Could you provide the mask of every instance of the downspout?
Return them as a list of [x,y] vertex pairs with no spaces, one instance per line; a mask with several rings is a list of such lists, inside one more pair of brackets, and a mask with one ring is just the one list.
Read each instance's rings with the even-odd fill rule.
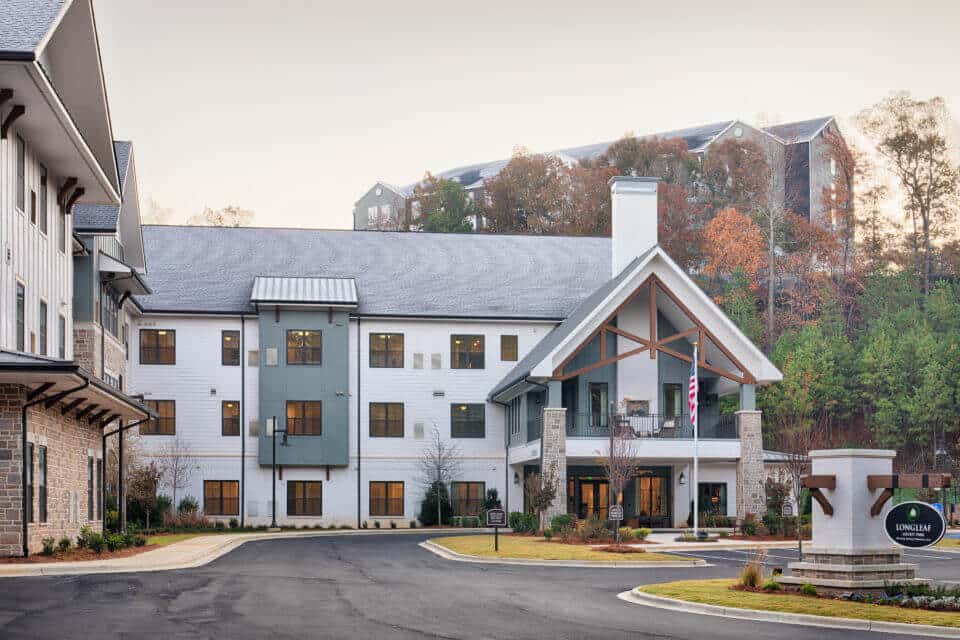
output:
[[245,426],[245,412],[246,408],[245,395],[245,317],[241,312],[240,319],[241,329],[240,338],[241,399],[240,418],[241,461],[240,486],[240,527],[245,527],[245,511],[244,507],[245,499],[245,441],[247,436]]
[[21,479],[22,485],[21,490],[22,506],[22,543],[23,557],[29,557],[28,524],[27,505],[29,498],[27,494],[28,470],[27,450],[28,446],[27,412],[29,408],[42,402],[56,402],[68,396],[89,386],[89,379],[85,378],[82,384],[49,397],[39,396],[32,400],[25,402],[21,409],[21,448]]
[[359,315],[357,317],[357,334],[358,338],[357,347],[357,528],[359,531],[361,524],[362,510],[361,505],[362,501],[361,460],[361,372],[361,319]]

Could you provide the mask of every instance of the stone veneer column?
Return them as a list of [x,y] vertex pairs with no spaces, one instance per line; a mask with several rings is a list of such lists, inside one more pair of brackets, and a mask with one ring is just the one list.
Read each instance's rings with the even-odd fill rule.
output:
[[567,509],[566,457],[565,408],[545,407],[543,411],[541,442],[541,478],[551,478],[557,485],[556,497],[551,507],[544,512],[544,526],[548,526],[552,517],[556,515],[565,514]]
[[766,512],[765,476],[761,424],[761,411],[745,410],[736,412],[739,437],[741,445],[740,456],[737,465],[737,512],[737,519],[741,520],[751,513],[759,517]]

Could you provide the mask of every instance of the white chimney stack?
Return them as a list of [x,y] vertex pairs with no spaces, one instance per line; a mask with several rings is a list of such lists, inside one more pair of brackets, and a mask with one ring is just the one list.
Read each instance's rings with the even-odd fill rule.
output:
[[616,276],[637,257],[656,245],[658,241],[658,206],[657,202],[658,178],[617,176],[608,181],[611,189],[612,234],[612,275]]

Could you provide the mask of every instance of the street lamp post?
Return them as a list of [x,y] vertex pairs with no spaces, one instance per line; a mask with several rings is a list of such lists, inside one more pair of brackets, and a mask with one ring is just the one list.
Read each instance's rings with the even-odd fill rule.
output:
[[272,516],[271,529],[278,529],[276,517],[276,438],[277,433],[283,434],[283,444],[286,444],[287,428],[281,429],[277,427],[277,418],[274,416],[267,421],[267,430],[272,439]]

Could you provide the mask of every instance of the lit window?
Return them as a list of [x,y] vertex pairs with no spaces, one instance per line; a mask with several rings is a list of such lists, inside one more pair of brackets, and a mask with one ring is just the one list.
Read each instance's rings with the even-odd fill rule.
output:
[[484,335],[451,335],[451,368],[456,369],[484,369]]

